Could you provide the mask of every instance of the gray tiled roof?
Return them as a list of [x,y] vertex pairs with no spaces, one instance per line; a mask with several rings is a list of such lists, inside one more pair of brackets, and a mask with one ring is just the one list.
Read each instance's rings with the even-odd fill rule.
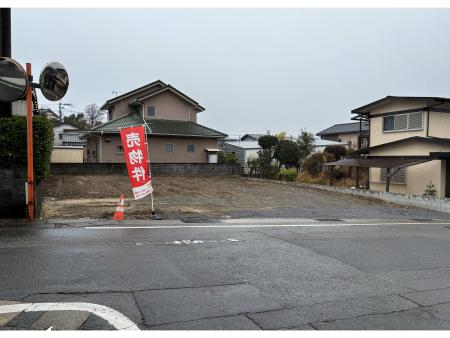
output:
[[[202,137],[226,137],[227,135],[218,131],[211,129],[190,121],[169,120],[163,119],[148,119],[146,121],[150,128],[151,132],[147,129],[147,133],[159,135],[185,136]],[[93,128],[88,132],[93,133],[101,132],[105,133],[119,133],[121,128],[124,128],[133,126],[142,125],[143,121],[141,115],[138,113],[130,113],[114,120],[112,120],[101,125]]]
[[[336,124],[316,134],[318,136],[327,135],[331,135],[349,133],[358,133],[360,129],[360,125],[359,121],[354,123]],[[368,131],[369,127],[368,122],[362,122],[362,131]]]
[[267,135],[268,134],[245,134],[245,135],[241,137],[241,140],[247,137],[250,137],[256,139],[254,140],[259,140],[260,137]]

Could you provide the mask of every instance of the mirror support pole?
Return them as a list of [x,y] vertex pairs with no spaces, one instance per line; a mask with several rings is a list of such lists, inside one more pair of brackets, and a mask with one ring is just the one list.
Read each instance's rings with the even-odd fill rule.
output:
[[[35,214],[35,206],[34,183],[33,146],[33,125],[32,90],[32,86],[30,85],[27,90],[26,98],[27,116],[27,150],[28,182],[28,217],[29,221],[33,221]],[[26,62],[26,73],[29,79],[31,76],[31,64]]]
[[[11,8],[0,8],[0,56],[7,57],[11,57]],[[12,106],[10,102],[0,102],[0,116],[4,117],[8,117],[12,116]]]

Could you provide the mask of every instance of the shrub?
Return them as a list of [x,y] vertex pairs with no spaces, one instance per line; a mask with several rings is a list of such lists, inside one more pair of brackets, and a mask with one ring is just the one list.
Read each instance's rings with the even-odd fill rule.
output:
[[436,196],[436,193],[437,191],[434,184],[430,181],[429,184],[427,184],[423,195],[426,196]]
[[[27,127],[26,118],[22,116],[16,116],[12,117],[4,117],[0,118],[0,168],[27,167]],[[45,179],[48,175],[54,136],[52,124],[45,116],[33,116],[33,139],[34,159],[35,179],[37,183]]]
[[218,163],[223,164],[233,164],[237,163],[237,159],[238,160],[235,154],[233,153],[229,153],[219,152],[218,155]]
[[327,163],[336,161],[335,155],[324,151],[322,154],[324,159],[324,163]]
[[330,145],[326,147],[325,146],[324,152],[326,152],[334,155],[334,156],[336,160],[340,160],[341,158],[346,156],[347,152],[345,146],[339,145]]
[[339,169],[334,168],[333,171],[333,177],[337,179],[341,179],[347,176],[347,174],[343,168],[337,168]]
[[294,181],[297,177],[297,170],[294,168],[283,168],[278,172],[277,177],[278,180],[289,181]]
[[256,174],[259,172],[259,158],[256,156],[250,155],[247,159],[247,165],[249,169],[249,175]]
[[327,185],[328,183],[328,178],[323,174],[320,175],[316,177],[311,177],[305,170],[304,172],[303,172],[297,177],[297,181],[302,183],[313,184]]
[[314,153],[302,162],[302,169],[307,171],[312,177],[317,177],[322,171],[322,166],[324,162],[324,157],[322,153]]

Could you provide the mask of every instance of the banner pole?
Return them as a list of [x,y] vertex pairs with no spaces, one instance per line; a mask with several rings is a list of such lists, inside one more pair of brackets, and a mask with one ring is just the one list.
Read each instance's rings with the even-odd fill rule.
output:
[[[28,217],[29,221],[34,221],[35,215],[35,206],[34,183],[34,170],[33,157],[34,159],[33,150],[33,126],[32,93],[32,88],[30,84],[27,90],[26,97],[27,119],[27,168],[28,166],[27,175],[27,183],[28,192],[27,190],[28,200],[27,202],[28,206]],[[31,63],[26,63],[26,70],[27,76],[30,80],[32,74],[31,71]]]
[[[145,127],[144,126],[146,142],[147,146],[147,150],[148,166],[149,176],[152,177],[151,174],[150,157],[148,145],[147,131],[147,127],[149,131],[151,134],[151,129],[145,120],[144,115],[145,113],[143,108],[143,114],[142,116]],[[153,190],[150,194],[151,198],[151,218],[154,219],[161,219],[161,218],[156,216],[155,213],[154,205],[154,201]]]

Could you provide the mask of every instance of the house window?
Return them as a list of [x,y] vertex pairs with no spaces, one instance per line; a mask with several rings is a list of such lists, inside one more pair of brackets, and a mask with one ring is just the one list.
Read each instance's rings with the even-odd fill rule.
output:
[[383,117],[383,131],[386,132],[400,131],[415,130],[419,130],[423,129],[423,112],[413,112],[415,113],[403,114],[399,115],[387,116]]
[[[406,184],[406,168],[400,168],[392,177],[391,175],[391,180],[390,182],[394,184]],[[387,172],[387,168],[381,168],[380,177],[380,182],[382,183],[386,183]],[[392,169],[391,168],[391,173],[392,171],[396,169]]]
[[147,115],[145,116],[150,117],[155,117],[156,115],[155,107],[153,106],[147,106]]
[[187,152],[193,152],[195,151],[195,147],[194,144],[188,144],[187,147]]
[[59,139],[62,140],[62,134],[61,133],[57,134],[59,135]]
[[123,154],[124,150],[122,145],[118,145],[116,149],[117,149],[116,152],[118,154]]
[[174,152],[174,144],[165,144],[165,152],[172,153]]

